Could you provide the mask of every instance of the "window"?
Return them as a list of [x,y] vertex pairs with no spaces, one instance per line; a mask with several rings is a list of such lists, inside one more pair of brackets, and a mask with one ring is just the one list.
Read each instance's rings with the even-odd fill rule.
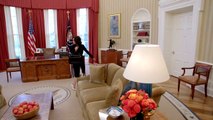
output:
[[23,36],[22,23],[21,14],[21,10],[20,8],[10,7],[6,7],[6,6],[4,7],[5,11],[6,22],[7,34],[8,48],[9,54],[9,58],[24,58],[25,56],[24,40]]
[[58,42],[57,27],[57,16],[56,18],[57,13],[56,10],[48,9],[50,10],[44,10],[45,25],[46,43],[46,48],[58,48]]
[[[87,49],[89,49],[88,32],[88,26],[89,28],[88,23],[88,10],[85,8],[81,9],[78,9],[77,12],[77,34],[81,37],[82,41],[82,45],[83,43]],[[88,54],[85,54],[84,52],[85,57],[88,58]]]
[[15,53],[16,57],[19,57],[20,59],[21,55],[21,48],[20,50],[21,46],[20,48],[20,43],[18,31],[17,20],[16,11],[15,7],[10,7],[12,24],[12,30],[14,42],[15,49]]

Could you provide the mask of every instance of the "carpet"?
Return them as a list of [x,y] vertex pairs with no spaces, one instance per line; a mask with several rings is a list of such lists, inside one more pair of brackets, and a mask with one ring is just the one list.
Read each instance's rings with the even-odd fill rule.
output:
[[8,103],[9,107],[11,105],[18,95],[25,94],[35,94],[48,92],[52,92],[53,94],[53,98],[54,106],[56,106],[64,102],[70,97],[71,93],[69,89],[64,87],[58,86],[37,86],[39,87],[34,87],[23,92],[17,94],[11,98],[10,99]]
[[173,120],[200,120],[198,116],[188,108],[185,104],[180,101],[174,96],[170,93],[169,92],[165,92],[162,96],[159,104],[159,108],[158,109],[170,120],[170,119]]
[[8,104],[1,109],[0,110],[0,118],[7,109],[16,96],[24,93],[31,94],[47,91],[53,91],[54,93],[53,100],[54,98],[54,106],[55,104],[54,110],[50,110],[49,120],[84,120],[82,113],[82,111],[77,98],[75,94],[77,94],[71,88],[71,84],[73,80],[74,79],[67,79],[51,80],[47,80],[36,82],[29,82],[25,83],[19,82],[13,82],[7,83],[6,84],[5,79],[0,79],[0,84],[3,86],[2,91]]
[[[27,93],[31,94],[47,90],[55,91],[56,92],[55,97],[55,101],[59,101],[54,103],[56,105],[54,110],[51,110],[50,115],[50,120],[84,120],[82,113],[82,111],[80,107],[79,102],[75,94],[77,94],[71,88],[72,79],[49,80],[48,80],[36,82],[23,83],[20,79],[20,73],[15,74],[15,76],[13,73],[13,78],[8,84],[6,81],[6,74],[7,73],[3,72],[1,73],[0,74],[0,84],[3,86],[2,91],[5,97],[8,104],[18,95],[23,93]],[[170,93],[166,92],[161,98],[159,103],[159,107],[158,108],[160,112],[168,118],[168,120],[199,120],[199,118],[189,109],[184,107],[185,105],[178,100],[173,96]],[[0,119],[3,114],[6,109],[7,109],[8,105],[7,105],[1,109],[0,110]],[[65,95],[60,96],[62,95],[61,94],[67,94]]]

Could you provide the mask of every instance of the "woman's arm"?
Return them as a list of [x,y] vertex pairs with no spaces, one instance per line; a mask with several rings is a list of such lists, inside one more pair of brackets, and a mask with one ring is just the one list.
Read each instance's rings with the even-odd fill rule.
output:
[[88,51],[84,45],[82,45],[83,50],[92,58],[93,58],[93,55]]

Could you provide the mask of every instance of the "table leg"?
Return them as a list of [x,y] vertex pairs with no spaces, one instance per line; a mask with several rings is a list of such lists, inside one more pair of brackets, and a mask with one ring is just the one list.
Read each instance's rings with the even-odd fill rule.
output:
[[52,96],[51,105],[51,110],[54,110],[54,105],[53,98]]

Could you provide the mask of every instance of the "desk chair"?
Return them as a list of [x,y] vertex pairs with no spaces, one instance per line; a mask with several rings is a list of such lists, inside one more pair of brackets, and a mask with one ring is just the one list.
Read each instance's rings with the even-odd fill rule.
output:
[[20,59],[5,59],[6,68],[7,82],[9,82],[9,78],[8,74],[10,74],[10,78],[12,78],[11,73],[12,72],[14,72],[21,71],[20,64]]
[[55,48],[44,48],[42,49],[43,51],[43,55],[46,56],[54,56],[55,54]]
[[[192,67],[186,67],[182,68],[183,72],[183,74],[182,75],[178,77],[178,91],[179,93],[180,83],[180,82],[184,82],[190,84],[191,86],[191,92],[192,90],[191,94],[192,100],[194,96],[195,85],[196,86],[201,85],[204,85],[205,93],[205,97],[207,97],[207,89],[209,77],[212,66],[208,64],[202,63],[198,63],[198,62]],[[185,73],[187,69],[191,69],[193,70],[192,75],[185,75]]]
[[132,53],[132,51],[128,51],[126,55],[127,55],[126,59],[123,55],[123,58],[120,59],[120,61],[125,63],[126,64],[122,66],[125,67],[126,67],[127,64]]

